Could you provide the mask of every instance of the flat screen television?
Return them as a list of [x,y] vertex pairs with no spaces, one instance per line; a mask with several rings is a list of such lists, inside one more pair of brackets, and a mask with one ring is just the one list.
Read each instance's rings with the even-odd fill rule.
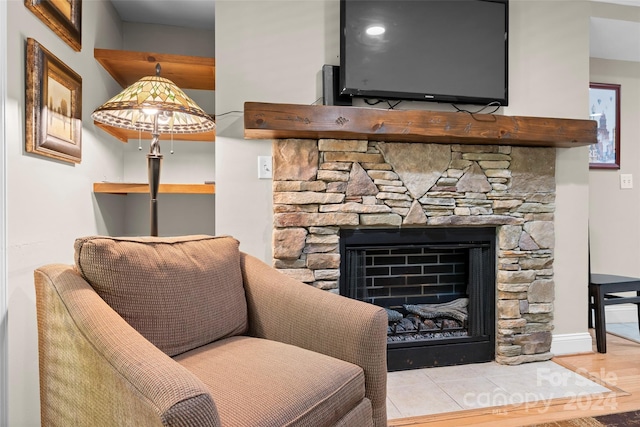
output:
[[381,99],[413,100],[484,105],[497,102],[505,107],[508,103],[508,0],[341,0],[340,93],[357,97]]

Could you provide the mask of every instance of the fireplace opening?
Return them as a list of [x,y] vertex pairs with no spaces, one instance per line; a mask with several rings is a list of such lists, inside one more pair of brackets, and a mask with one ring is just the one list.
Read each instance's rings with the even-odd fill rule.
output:
[[340,294],[384,307],[388,314],[387,354],[389,371],[490,361],[495,359],[495,320],[496,254],[495,249],[496,229],[488,227],[461,228],[345,229],[340,230]]

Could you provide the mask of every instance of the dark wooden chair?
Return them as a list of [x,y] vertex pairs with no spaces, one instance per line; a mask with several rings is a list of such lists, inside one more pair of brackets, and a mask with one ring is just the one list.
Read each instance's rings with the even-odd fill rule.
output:
[[[606,353],[605,305],[626,304],[632,303],[637,305],[639,326],[640,328],[640,278],[614,275],[608,274],[598,274],[590,273],[589,292],[589,327],[594,327],[596,336],[597,351],[600,353]],[[635,291],[637,296],[620,296],[614,294],[628,291]],[[593,322],[594,318],[595,313],[595,326]]]

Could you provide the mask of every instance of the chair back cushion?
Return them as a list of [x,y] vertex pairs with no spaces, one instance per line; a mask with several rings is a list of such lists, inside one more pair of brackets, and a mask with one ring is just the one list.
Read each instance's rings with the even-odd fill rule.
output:
[[247,329],[247,309],[240,263],[239,242],[233,238],[198,235],[166,238],[151,237],[121,238],[98,236],[85,237],[75,240],[75,260],[77,270],[102,298],[135,329],[169,356],[174,356],[222,338],[243,334]]

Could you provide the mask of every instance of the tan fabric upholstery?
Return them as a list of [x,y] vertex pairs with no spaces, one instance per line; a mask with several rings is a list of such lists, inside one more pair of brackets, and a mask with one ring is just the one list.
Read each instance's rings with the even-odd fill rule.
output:
[[[235,239],[192,236],[179,238],[120,239],[97,237],[79,239],[76,248],[77,270],[67,265],[46,265],[35,271],[40,367],[42,426],[278,426],[340,427],[386,426],[386,313],[380,308],[319,290],[287,277],[258,260],[239,251]],[[172,358],[147,339],[107,303],[107,298],[135,313],[134,321],[146,315],[121,298],[124,293],[152,312],[152,320],[142,321],[143,328],[174,327],[174,322],[183,324],[166,335],[154,330],[153,336],[180,353]],[[202,330],[194,335],[188,328],[196,320],[216,323],[218,310],[224,324],[209,341],[186,352],[180,350],[202,339]],[[237,335],[219,298],[242,311],[244,336]],[[115,293],[101,298],[84,277]],[[141,272],[151,270],[156,276],[156,286]],[[207,274],[214,285],[198,282]],[[145,292],[162,294],[162,298],[145,296]],[[239,281],[242,292],[229,285]],[[166,270],[170,280],[157,272]],[[217,274],[214,264],[226,272]],[[208,329],[198,324],[193,328]]]
[[75,257],[77,269],[103,299],[131,325],[156,346],[171,356],[196,348],[221,338],[244,333],[247,327],[246,305],[239,262],[239,245],[237,240],[229,237],[193,236],[166,238],[119,238],[95,236],[77,239],[75,243]]
[[[371,402],[365,398],[354,408],[332,427],[342,427],[365,426],[374,425],[372,418]],[[383,426],[387,426],[386,420],[384,420]]]
[[49,265],[35,271],[39,349],[41,410],[42,426],[129,426],[133,427],[170,425],[175,426],[220,426],[217,411],[206,386],[194,375],[171,359],[132,328],[98,296],[96,292],[68,265]]
[[249,311],[250,335],[291,344],[356,364],[364,370],[366,391],[365,395],[372,403],[374,422],[376,426],[386,426],[386,383],[387,377],[386,362],[387,316],[384,309],[359,301],[343,297],[305,285],[271,268],[261,261],[249,255],[241,253],[241,263]]
[[[222,419],[229,426],[310,426],[333,425],[364,398],[364,372],[356,365],[297,347],[273,341],[249,337],[232,337],[175,357],[177,361],[204,382],[209,389]],[[244,405],[245,402],[261,402],[261,405]],[[271,408],[281,408],[277,412]]]

